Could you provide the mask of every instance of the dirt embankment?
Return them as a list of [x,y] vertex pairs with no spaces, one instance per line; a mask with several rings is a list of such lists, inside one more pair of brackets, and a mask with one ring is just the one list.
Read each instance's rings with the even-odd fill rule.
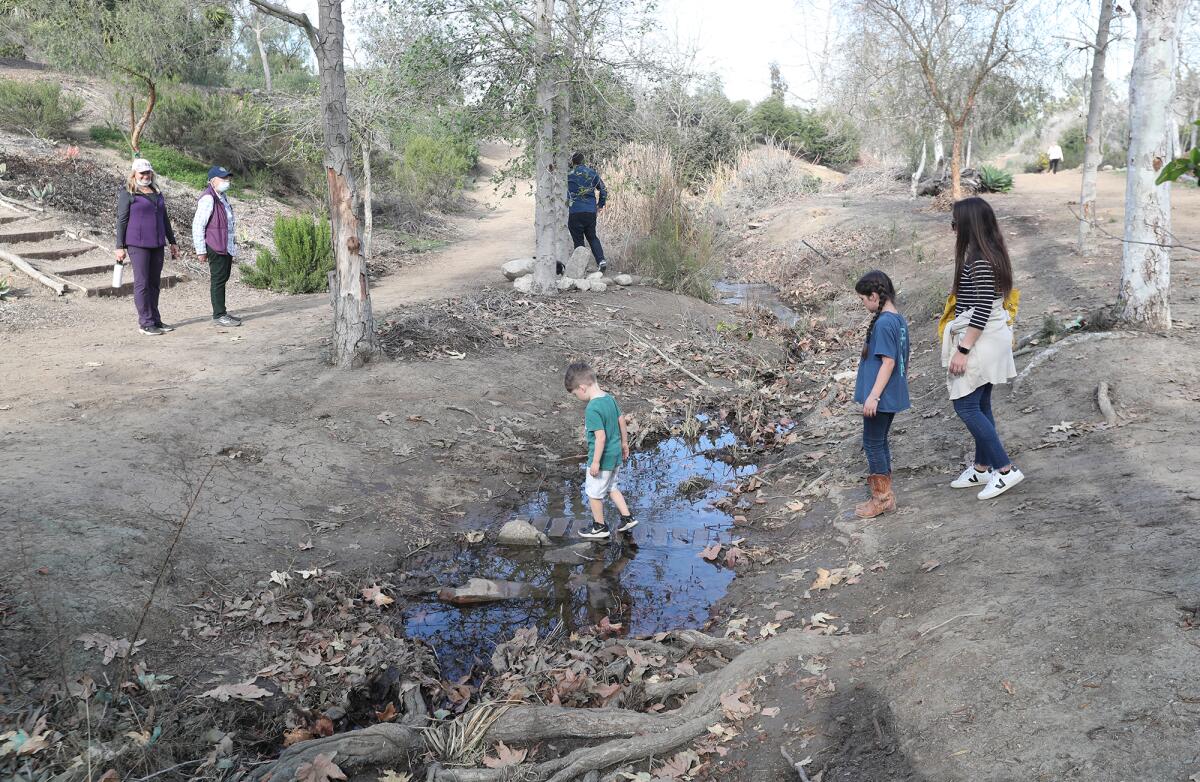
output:
[[[191,760],[211,773],[277,754],[284,744],[410,714],[401,681],[381,682],[365,670],[399,670],[418,682],[431,705],[459,712],[489,693],[538,702],[635,710],[647,729],[692,715],[706,737],[655,753],[697,779],[794,779],[793,761],[812,779],[1183,779],[1195,772],[1197,577],[1191,561],[1200,528],[1185,465],[1195,461],[1197,371],[1178,357],[1196,354],[1197,288],[1188,269],[1174,276],[1177,327],[1169,338],[1132,335],[1067,343],[1029,372],[1019,391],[996,396],[1001,433],[1029,480],[999,501],[984,504],[944,486],[963,461],[967,439],[946,401],[931,319],[949,275],[947,217],[896,195],[814,197],[802,213],[770,209],[736,246],[743,275],[779,283],[808,320],[792,334],[759,318],[643,288],[541,304],[500,294],[429,304],[470,288],[527,241],[514,234],[529,204],[513,201],[480,221],[478,233],[410,276],[384,279],[375,305],[400,358],[349,375],[328,370],[319,359],[328,305],[320,296],[273,299],[251,308],[244,329],[227,333],[196,323],[150,343],[92,313],[89,327],[15,334],[5,369],[3,446],[12,466],[0,477],[5,535],[5,701],[25,706],[33,694],[60,709],[42,731],[65,767],[92,723],[62,704],[86,668],[102,690],[122,659],[101,666],[104,638],[133,633],[154,580],[163,577],[144,626],[138,704],[156,706],[166,728],[151,749],[124,733],[156,729],[142,711],[106,728],[105,761],[140,777]],[[761,471],[733,488],[731,535],[713,553],[737,575],[704,628],[720,643],[686,649],[676,636],[630,642],[615,628],[513,641],[491,680],[444,681],[431,659],[402,642],[409,588],[443,575],[444,557],[470,557],[470,532],[491,529],[540,489],[578,474],[578,404],[561,390],[561,367],[572,357],[591,358],[642,426],[676,436],[697,411],[737,424]],[[854,276],[874,265],[895,276],[913,326],[913,410],[897,418],[893,443],[900,512],[865,524],[845,516],[862,492],[857,413],[839,373],[854,367],[863,315],[850,292]],[[1023,289],[1021,335],[1040,329],[1043,312],[1065,320],[1111,298],[1120,258],[1114,241],[1086,260],[1072,254],[1067,176],[1018,179],[1014,194],[995,198]],[[530,763],[553,763],[590,742],[520,727],[520,710],[493,731]],[[742,661],[744,681],[724,681],[719,704],[688,696],[688,678],[722,669],[720,655]],[[169,568],[158,569],[190,497],[199,496]],[[257,682],[222,706],[200,694],[237,682]],[[1177,225],[1197,225],[1200,199],[1180,193]],[[1098,383],[1107,382],[1117,419],[1107,423],[1094,401]],[[1102,197],[1115,205],[1121,182],[1102,177]],[[177,676],[162,692],[145,675]],[[16,713],[36,734],[38,713]],[[577,724],[558,713],[541,726]],[[489,757],[512,759],[488,741]]]

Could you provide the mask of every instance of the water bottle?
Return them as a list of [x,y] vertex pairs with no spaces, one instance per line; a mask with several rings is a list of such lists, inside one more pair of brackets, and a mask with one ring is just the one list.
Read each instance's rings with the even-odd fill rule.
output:
[[123,281],[123,272],[124,266],[119,262],[114,263],[112,278],[112,288],[120,288]]

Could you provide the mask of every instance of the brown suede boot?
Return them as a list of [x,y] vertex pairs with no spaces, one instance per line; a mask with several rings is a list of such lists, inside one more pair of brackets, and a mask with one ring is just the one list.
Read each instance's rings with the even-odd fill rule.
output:
[[856,506],[855,515],[859,518],[867,519],[876,517],[890,511],[895,510],[896,506],[895,498],[891,486],[891,474],[881,474],[879,475],[870,475],[868,481],[872,494],[871,499]]

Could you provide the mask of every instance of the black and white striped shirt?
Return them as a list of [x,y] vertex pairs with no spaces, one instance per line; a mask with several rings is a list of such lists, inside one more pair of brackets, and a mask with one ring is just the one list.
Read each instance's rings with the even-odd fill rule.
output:
[[965,261],[957,285],[955,312],[956,317],[969,309],[974,309],[969,325],[983,331],[991,315],[995,300],[998,296],[993,270],[990,263],[985,258],[979,258],[973,261]]

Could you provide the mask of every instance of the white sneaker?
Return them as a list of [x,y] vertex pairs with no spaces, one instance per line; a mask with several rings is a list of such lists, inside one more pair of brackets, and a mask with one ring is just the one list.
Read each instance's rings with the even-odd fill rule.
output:
[[1020,483],[1024,478],[1023,473],[1017,468],[1013,466],[1008,473],[1002,473],[998,471],[993,471],[987,485],[978,495],[979,500],[985,500],[993,498],[1005,492]]
[[964,470],[957,479],[951,482],[950,486],[953,488],[978,488],[987,486],[993,473],[990,469],[984,472],[978,472],[972,464]]

